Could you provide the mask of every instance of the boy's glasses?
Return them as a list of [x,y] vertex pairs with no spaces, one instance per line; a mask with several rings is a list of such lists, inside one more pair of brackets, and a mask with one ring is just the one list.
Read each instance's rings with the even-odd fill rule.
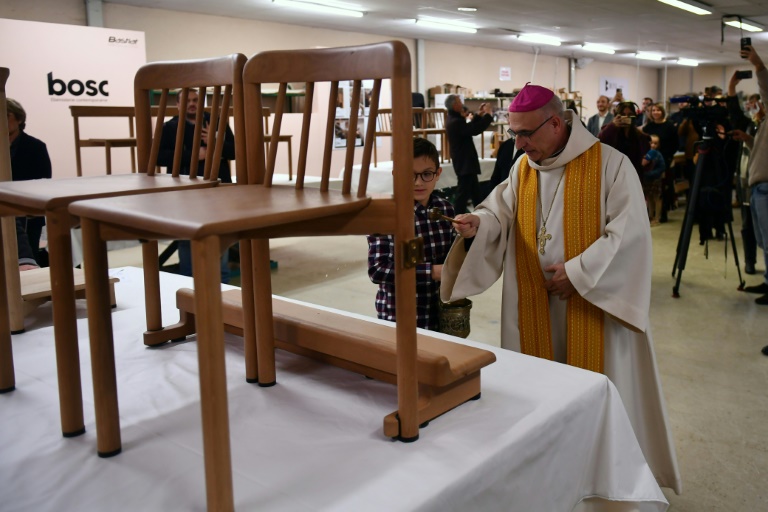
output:
[[555,116],[551,116],[546,119],[537,127],[533,130],[529,131],[525,130],[525,131],[514,132],[513,130],[509,129],[508,128],[507,133],[513,138],[524,138],[530,140],[538,130]]
[[434,178],[438,174],[432,171],[423,171],[425,172],[418,173],[414,173],[414,182],[420,177],[423,182],[431,182]]

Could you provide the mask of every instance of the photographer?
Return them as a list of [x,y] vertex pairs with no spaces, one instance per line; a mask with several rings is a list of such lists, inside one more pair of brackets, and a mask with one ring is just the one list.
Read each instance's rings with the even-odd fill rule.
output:
[[[768,137],[764,128],[758,130],[754,137],[741,130],[733,130],[734,139],[744,141],[751,151],[749,165],[749,184],[751,195],[750,207],[757,245],[763,249],[765,269],[763,282],[759,285],[746,287],[744,291],[761,295],[754,301],[761,305],[768,305],[768,252],[766,244],[768,240]],[[761,97],[765,98],[768,93],[768,71],[760,57],[752,46],[746,46],[741,52],[742,56],[747,58],[754,66]],[[763,353],[767,352],[764,347]]]
[[599,135],[599,140],[623,153],[630,159],[642,183],[643,173],[642,160],[650,148],[650,138],[635,125],[637,104],[630,102],[622,102],[616,107],[614,120],[602,129]]

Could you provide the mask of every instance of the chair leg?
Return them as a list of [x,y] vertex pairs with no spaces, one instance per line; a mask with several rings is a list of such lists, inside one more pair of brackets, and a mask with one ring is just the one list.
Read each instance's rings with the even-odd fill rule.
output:
[[[5,265],[0,265],[0,393],[12,392],[15,388],[15,375],[14,371],[9,310],[8,296],[5,292],[6,288],[6,278]],[[4,244],[0,244],[0,259],[4,262]],[[0,225],[0,230],[4,230],[4,226]]]
[[263,387],[274,385],[276,381],[272,300],[271,273],[269,259],[269,240],[265,239],[253,240],[253,267],[256,333],[258,368],[258,377],[259,385]]
[[[65,207],[47,212],[46,219],[48,242],[51,288],[51,298],[53,305],[53,322],[62,427],[63,435],[67,437],[77,436],[85,432],[83,417],[83,411],[79,354],[72,254],[70,229],[74,222]],[[104,299],[106,310],[111,311],[108,292]],[[88,295],[88,303],[93,302],[92,296]]]
[[111,160],[111,144],[108,140],[105,144],[106,164],[106,171],[107,175],[111,175],[112,173]]
[[145,292],[145,311],[147,326],[147,331],[157,331],[162,330],[162,314],[160,293],[158,243],[154,240],[141,243],[142,251]]
[[[416,360],[417,354],[416,329],[416,303],[415,268],[405,268],[402,255],[398,252],[396,256],[395,286],[396,298],[397,377],[398,413],[400,424],[400,439],[407,442],[417,440],[419,436],[418,403],[419,396]],[[395,235],[395,244],[402,244],[408,237],[401,233]]]
[[246,365],[246,381],[249,383],[258,383],[258,365],[255,314],[253,274],[253,261],[252,240],[241,240],[240,245],[241,293],[242,293],[242,301],[245,361]]
[[106,244],[99,235],[97,223],[89,219],[81,219],[88,314],[88,320],[97,438],[97,452],[100,457],[110,457],[121,453],[121,437],[118,405],[111,309],[109,303],[109,284],[107,251]]
[[374,137],[373,149],[374,155],[374,168],[378,167],[377,166],[377,139],[378,138]]
[[289,181],[291,181],[293,172],[292,167],[292,143],[290,139],[287,140],[288,148],[288,154],[289,162],[288,160],[289,177]]
[[234,511],[230,441],[225,360],[221,286],[220,245],[218,237],[212,236],[203,239],[191,241],[195,294],[195,311],[207,313],[196,315],[198,338],[198,358],[200,383],[207,503],[208,510]]

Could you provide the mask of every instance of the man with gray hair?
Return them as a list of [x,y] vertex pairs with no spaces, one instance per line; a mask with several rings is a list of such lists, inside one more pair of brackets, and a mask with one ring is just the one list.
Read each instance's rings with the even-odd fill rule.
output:
[[442,270],[441,300],[452,301],[482,293],[503,275],[501,347],[605,374],[617,387],[645,457],[659,484],[680,493],[681,483],[650,333],[649,311],[651,291],[652,256],[650,227],[639,177],[628,157],[595,138],[548,88],[527,84],[513,101],[509,115],[510,133],[525,154],[516,161],[509,175],[472,214],[456,216],[457,236]]
[[457,188],[453,203],[457,213],[467,213],[467,202],[471,200],[475,208],[484,198],[479,186],[478,176],[481,172],[477,151],[474,144],[473,136],[482,133],[491,123],[493,119],[490,113],[490,107],[485,103],[481,104],[479,112],[468,122],[464,114],[464,106],[461,99],[458,95],[450,94],[445,101],[445,105],[448,112],[448,118],[446,129],[452,162],[457,178]]

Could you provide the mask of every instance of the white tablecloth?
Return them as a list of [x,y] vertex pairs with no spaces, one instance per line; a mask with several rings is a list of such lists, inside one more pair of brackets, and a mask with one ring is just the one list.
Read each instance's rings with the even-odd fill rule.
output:
[[[497,353],[497,362],[483,370],[482,397],[432,421],[415,444],[393,442],[382,435],[382,417],[396,409],[395,387],[278,351],[277,386],[263,389],[245,382],[241,339],[228,337],[226,346],[236,508],[243,510],[296,511],[510,511],[633,510],[664,511],[667,504],[642,456],[614,385],[601,375],[481,345]],[[52,328],[42,326],[50,320],[50,305],[38,310],[28,332],[13,337],[18,390],[0,397],[0,508],[5,511],[184,511],[205,509],[205,499],[196,343],[171,343],[157,350],[144,347],[141,340],[144,324],[141,270],[127,267],[114,272],[122,280],[116,287],[118,306],[113,315],[123,446],[123,453],[110,459],[97,458],[84,301],[78,302],[80,348],[87,434],[66,440],[60,434]],[[192,284],[189,278],[162,274],[165,323],[176,322],[174,290]]]

